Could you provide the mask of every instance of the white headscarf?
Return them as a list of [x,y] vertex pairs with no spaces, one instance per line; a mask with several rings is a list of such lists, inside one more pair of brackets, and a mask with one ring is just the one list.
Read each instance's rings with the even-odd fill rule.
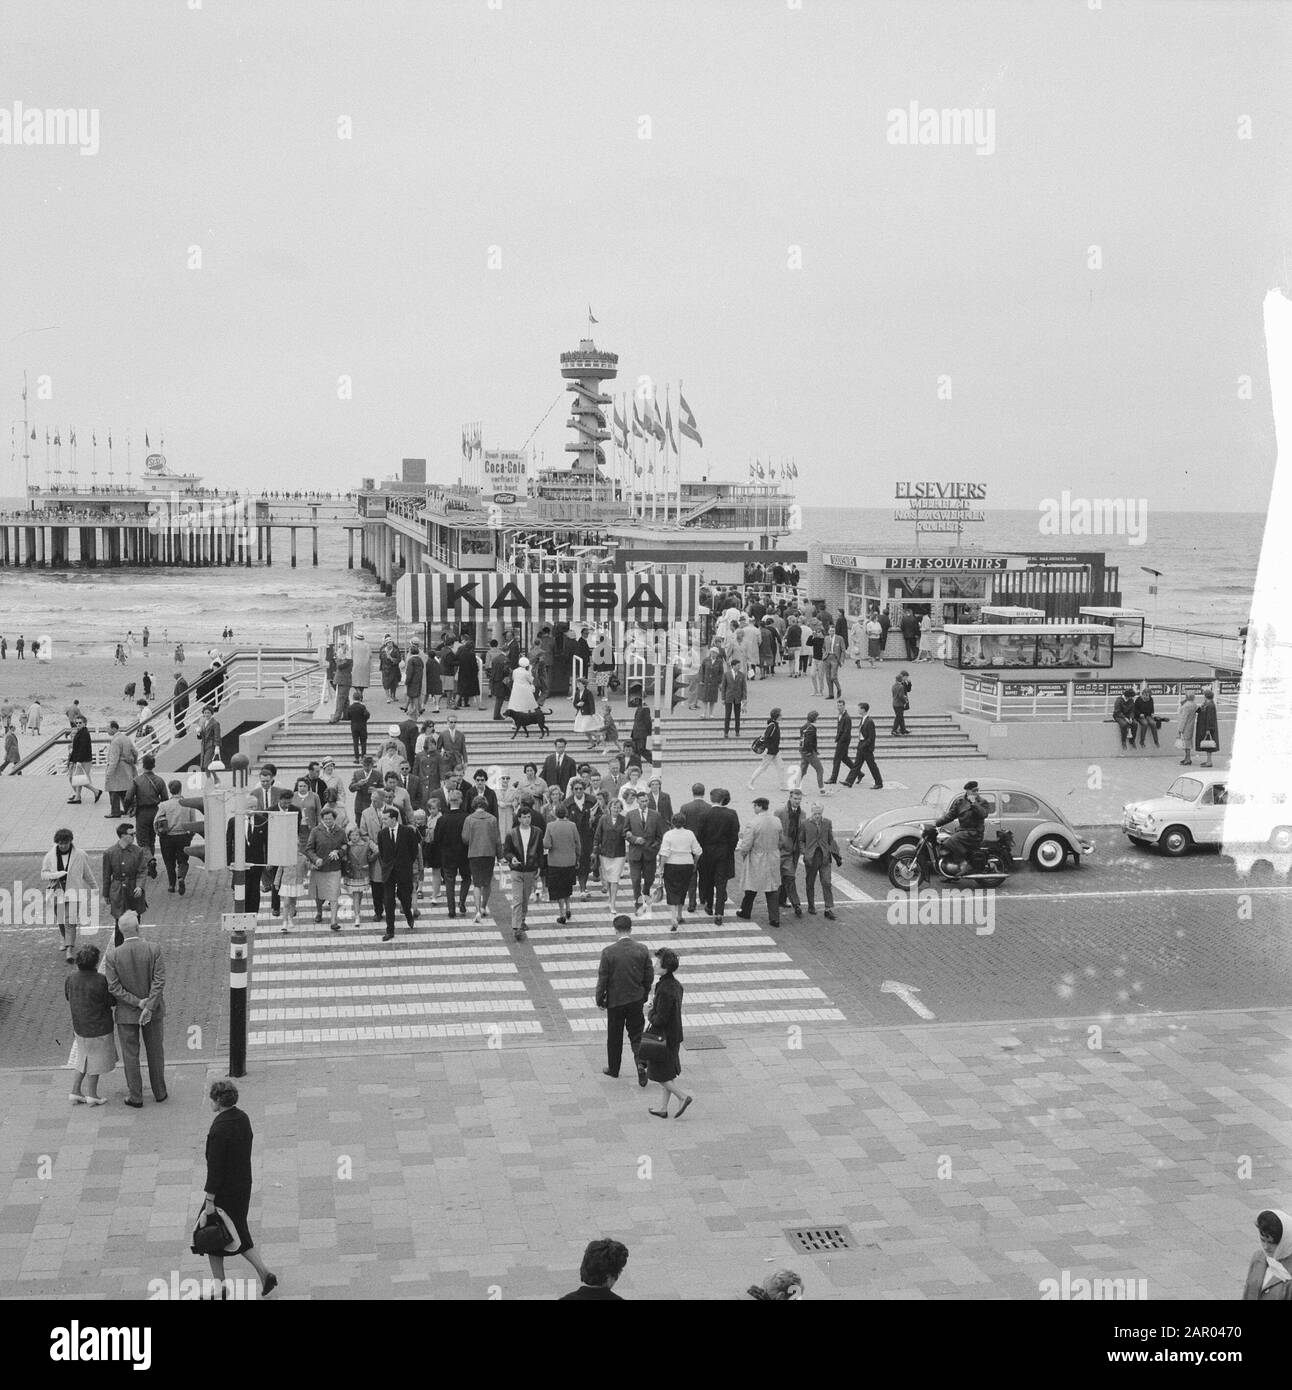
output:
[[1282,1235],[1273,1256],[1265,1254],[1267,1267],[1262,1285],[1262,1291],[1279,1282],[1292,1282],[1292,1276],[1282,1262],[1292,1256],[1292,1218],[1279,1209],[1267,1209],[1280,1221],[1282,1229]]

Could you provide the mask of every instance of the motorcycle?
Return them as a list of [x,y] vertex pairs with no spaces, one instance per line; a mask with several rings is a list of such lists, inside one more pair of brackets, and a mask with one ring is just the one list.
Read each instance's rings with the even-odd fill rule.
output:
[[1013,835],[1008,831],[1000,830],[994,842],[984,844],[973,851],[967,861],[949,851],[935,824],[926,823],[917,847],[896,851],[889,857],[887,873],[891,884],[903,892],[935,878],[948,883],[973,888],[996,888],[1003,884],[1013,871]]

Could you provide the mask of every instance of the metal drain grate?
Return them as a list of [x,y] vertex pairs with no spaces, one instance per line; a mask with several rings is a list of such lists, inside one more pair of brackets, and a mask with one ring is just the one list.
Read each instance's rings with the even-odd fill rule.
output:
[[842,1250],[851,1250],[857,1248],[855,1239],[847,1226],[825,1226],[821,1227],[791,1228],[786,1230],[787,1237],[797,1250],[804,1253],[814,1254]]

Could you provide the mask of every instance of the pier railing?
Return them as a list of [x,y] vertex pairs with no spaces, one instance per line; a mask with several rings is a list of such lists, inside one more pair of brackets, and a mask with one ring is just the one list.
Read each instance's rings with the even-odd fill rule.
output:
[[1218,667],[1237,670],[1242,668],[1245,643],[1242,637],[1146,623],[1143,651],[1153,655],[1193,661]]
[[[1140,683],[1114,680],[1107,682],[1003,679],[995,681],[965,674],[961,679],[960,712],[977,715],[994,721],[1099,722],[1112,718],[1114,705],[1128,684],[1137,691]],[[1239,702],[1238,681],[1181,680],[1148,682],[1156,703],[1156,715],[1174,719],[1182,687],[1196,691],[1210,687],[1216,691],[1215,703],[1220,716],[1236,716]],[[1102,687],[1096,691],[1080,689],[1091,684]]]
[[[285,716],[295,715],[320,703],[326,678],[316,654],[293,648],[261,648],[230,653],[223,661],[224,678],[216,707],[221,709],[237,699],[274,697],[281,681]],[[179,735],[175,724],[174,695],[150,707],[146,718],[117,717],[122,730],[132,739],[142,767],[142,757],[172,743]],[[65,767],[73,731],[63,727],[24,757],[13,771],[59,774]],[[210,695],[198,696],[193,689],[198,677],[188,689],[189,702],[183,717],[185,735],[195,730],[201,704],[210,703]],[[95,766],[105,766],[108,742],[106,725],[92,729]]]

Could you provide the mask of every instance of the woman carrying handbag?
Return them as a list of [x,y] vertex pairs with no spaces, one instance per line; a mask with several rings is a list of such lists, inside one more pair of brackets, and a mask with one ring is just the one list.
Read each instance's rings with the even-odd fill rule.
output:
[[668,1108],[670,1097],[676,1097],[680,1104],[674,1118],[680,1118],[693,1101],[693,1095],[683,1093],[675,1082],[681,1071],[680,1048],[683,1040],[682,1011],[683,987],[674,977],[679,963],[677,954],[671,948],[662,948],[655,953],[660,970],[645,1032],[639,1046],[639,1057],[647,1063],[647,1079],[662,1085],[661,1109],[650,1108],[650,1113],[660,1118],[669,1118]]

